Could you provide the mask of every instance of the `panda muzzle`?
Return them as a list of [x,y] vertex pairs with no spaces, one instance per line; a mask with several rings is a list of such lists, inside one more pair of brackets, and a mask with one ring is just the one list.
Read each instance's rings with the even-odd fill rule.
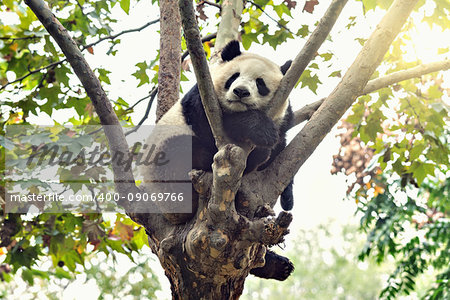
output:
[[240,88],[238,87],[233,89],[233,93],[240,99],[245,98],[250,96],[250,92],[246,89],[244,88]]

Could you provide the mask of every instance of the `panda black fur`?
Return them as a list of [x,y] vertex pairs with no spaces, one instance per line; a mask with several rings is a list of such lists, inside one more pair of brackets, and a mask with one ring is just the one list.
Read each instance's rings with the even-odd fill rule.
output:
[[[221,54],[222,61],[210,69],[216,93],[223,112],[223,126],[228,137],[237,142],[248,140],[256,146],[248,157],[245,173],[266,168],[273,160],[286,146],[286,133],[293,121],[293,116],[291,107],[288,100],[272,120],[267,116],[267,112],[270,107],[272,97],[282,77],[290,66],[291,60],[280,67],[266,58],[250,53],[241,53],[238,41],[231,41],[223,50]],[[210,171],[214,156],[217,151],[214,140],[201,100],[197,84],[189,92],[164,115],[158,124],[173,125],[190,125],[193,131],[192,146],[192,168],[206,171]],[[293,203],[292,181],[281,195],[281,205],[283,209],[288,210],[292,209]]]

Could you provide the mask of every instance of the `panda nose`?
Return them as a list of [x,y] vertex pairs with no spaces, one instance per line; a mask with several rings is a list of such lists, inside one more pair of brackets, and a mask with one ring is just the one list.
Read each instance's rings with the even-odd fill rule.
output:
[[250,96],[250,92],[247,89],[243,88],[234,88],[233,91],[234,94],[240,98],[244,98]]

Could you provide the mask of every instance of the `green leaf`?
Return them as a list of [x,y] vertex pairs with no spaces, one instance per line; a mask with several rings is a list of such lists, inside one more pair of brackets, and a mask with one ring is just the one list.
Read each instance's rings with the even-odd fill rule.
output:
[[99,73],[99,80],[108,84],[111,84],[109,79],[108,74],[111,73],[111,72],[105,69],[99,68],[97,70]]
[[336,77],[340,78],[342,77],[341,72],[340,70],[336,71],[335,71],[331,73],[328,77]]
[[242,44],[245,50],[248,50],[253,42],[259,43],[258,38],[257,38],[260,33],[247,33],[242,35]]
[[324,61],[328,61],[333,57],[333,53],[328,52],[326,53],[325,53],[318,55],[324,59]]
[[45,42],[44,49],[45,51],[50,53],[54,55],[53,56],[57,57],[59,53],[58,52],[54,46],[53,41],[50,40],[50,36],[48,35],[46,35],[45,38]]
[[442,97],[443,93],[440,89],[440,86],[436,85],[431,85],[429,89],[428,88],[428,93],[429,97],[436,99],[438,99]]
[[28,285],[32,286],[34,284],[34,280],[33,275],[30,269],[23,269],[22,274],[22,278]]
[[42,271],[34,269],[31,269],[31,272],[33,276],[35,276],[39,277],[43,279],[47,279],[48,280],[50,278],[47,272]]
[[68,74],[72,74],[71,70],[66,66],[62,64],[60,66],[54,69],[55,73],[55,77],[57,81],[62,83],[66,86],[69,86],[69,78]]
[[449,50],[450,48],[448,47],[444,48],[438,48],[438,55],[444,54],[448,52],[449,52]]
[[129,14],[130,4],[130,0],[120,0],[120,6],[125,13],[128,14]]
[[187,77],[186,76],[183,71],[182,73],[181,71],[180,81],[189,81],[189,78]]
[[[143,62],[137,63],[136,65],[139,69],[135,73],[131,74],[136,77],[136,79],[140,80],[138,87],[142,85],[150,82],[147,74],[146,71],[148,68],[148,66],[146,62],[145,61]],[[154,66],[153,68],[157,67],[158,66]]]
[[282,18],[283,14],[283,13],[291,17],[292,17],[289,8],[283,3],[279,5],[274,5],[273,8],[274,10],[277,14],[280,19]]
[[60,87],[55,85],[54,87],[48,88],[44,87],[39,90],[39,94],[42,100],[43,99],[48,99],[48,102],[55,104],[57,104],[54,102],[58,102],[58,95],[61,91]]
[[270,0],[256,0],[253,2],[259,5],[259,6],[263,7],[268,4]]
[[70,273],[59,267],[57,267],[55,272],[54,274],[57,278],[64,279],[62,278],[68,279],[72,279],[72,275]]
[[308,25],[302,25],[302,27],[297,31],[296,35],[301,37],[302,38],[303,38],[309,35],[310,32],[309,29]]
[[309,70],[305,70],[301,76],[297,84],[302,83],[301,87],[308,87],[315,95],[317,90],[318,84],[321,84],[321,82],[318,77],[317,74],[311,75],[311,71]]
[[423,152],[427,147],[427,145],[421,141],[420,142],[416,142],[413,147],[410,151],[409,160],[411,161],[415,161]]
[[417,181],[418,185],[421,185],[424,179],[429,175],[434,175],[435,164],[425,163],[415,161],[411,166],[411,168],[410,168],[413,172],[413,174]]
[[79,99],[81,98],[70,97],[68,101],[68,103],[72,103],[70,105],[74,108],[79,116],[82,116],[86,113],[86,109],[87,105],[91,103],[90,99],[88,97]]

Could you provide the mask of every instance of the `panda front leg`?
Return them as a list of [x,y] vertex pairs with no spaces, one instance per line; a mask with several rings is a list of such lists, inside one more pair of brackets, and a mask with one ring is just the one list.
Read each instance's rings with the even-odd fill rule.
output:
[[244,142],[249,140],[256,146],[268,148],[272,148],[279,140],[279,133],[274,123],[264,112],[257,110],[247,110],[249,111],[226,113],[224,113],[223,118],[224,130],[230,138],[238,142]]
[[246,168],[244,171],[244,175],[245,174],[249,173],[255,170],[262,164],[269,159],[271,151],[269,148],[256,147],[249,155],[247,159]]
[[278,280],[283,281],[288,278],[294,269],[292,262],[287,258],[283,256],[279,255],[272,251],[267,250],[265,257],[265,265],[262,267],[255,268],[250,271],[250,274],[261,278],[270,279],[274,279]]

